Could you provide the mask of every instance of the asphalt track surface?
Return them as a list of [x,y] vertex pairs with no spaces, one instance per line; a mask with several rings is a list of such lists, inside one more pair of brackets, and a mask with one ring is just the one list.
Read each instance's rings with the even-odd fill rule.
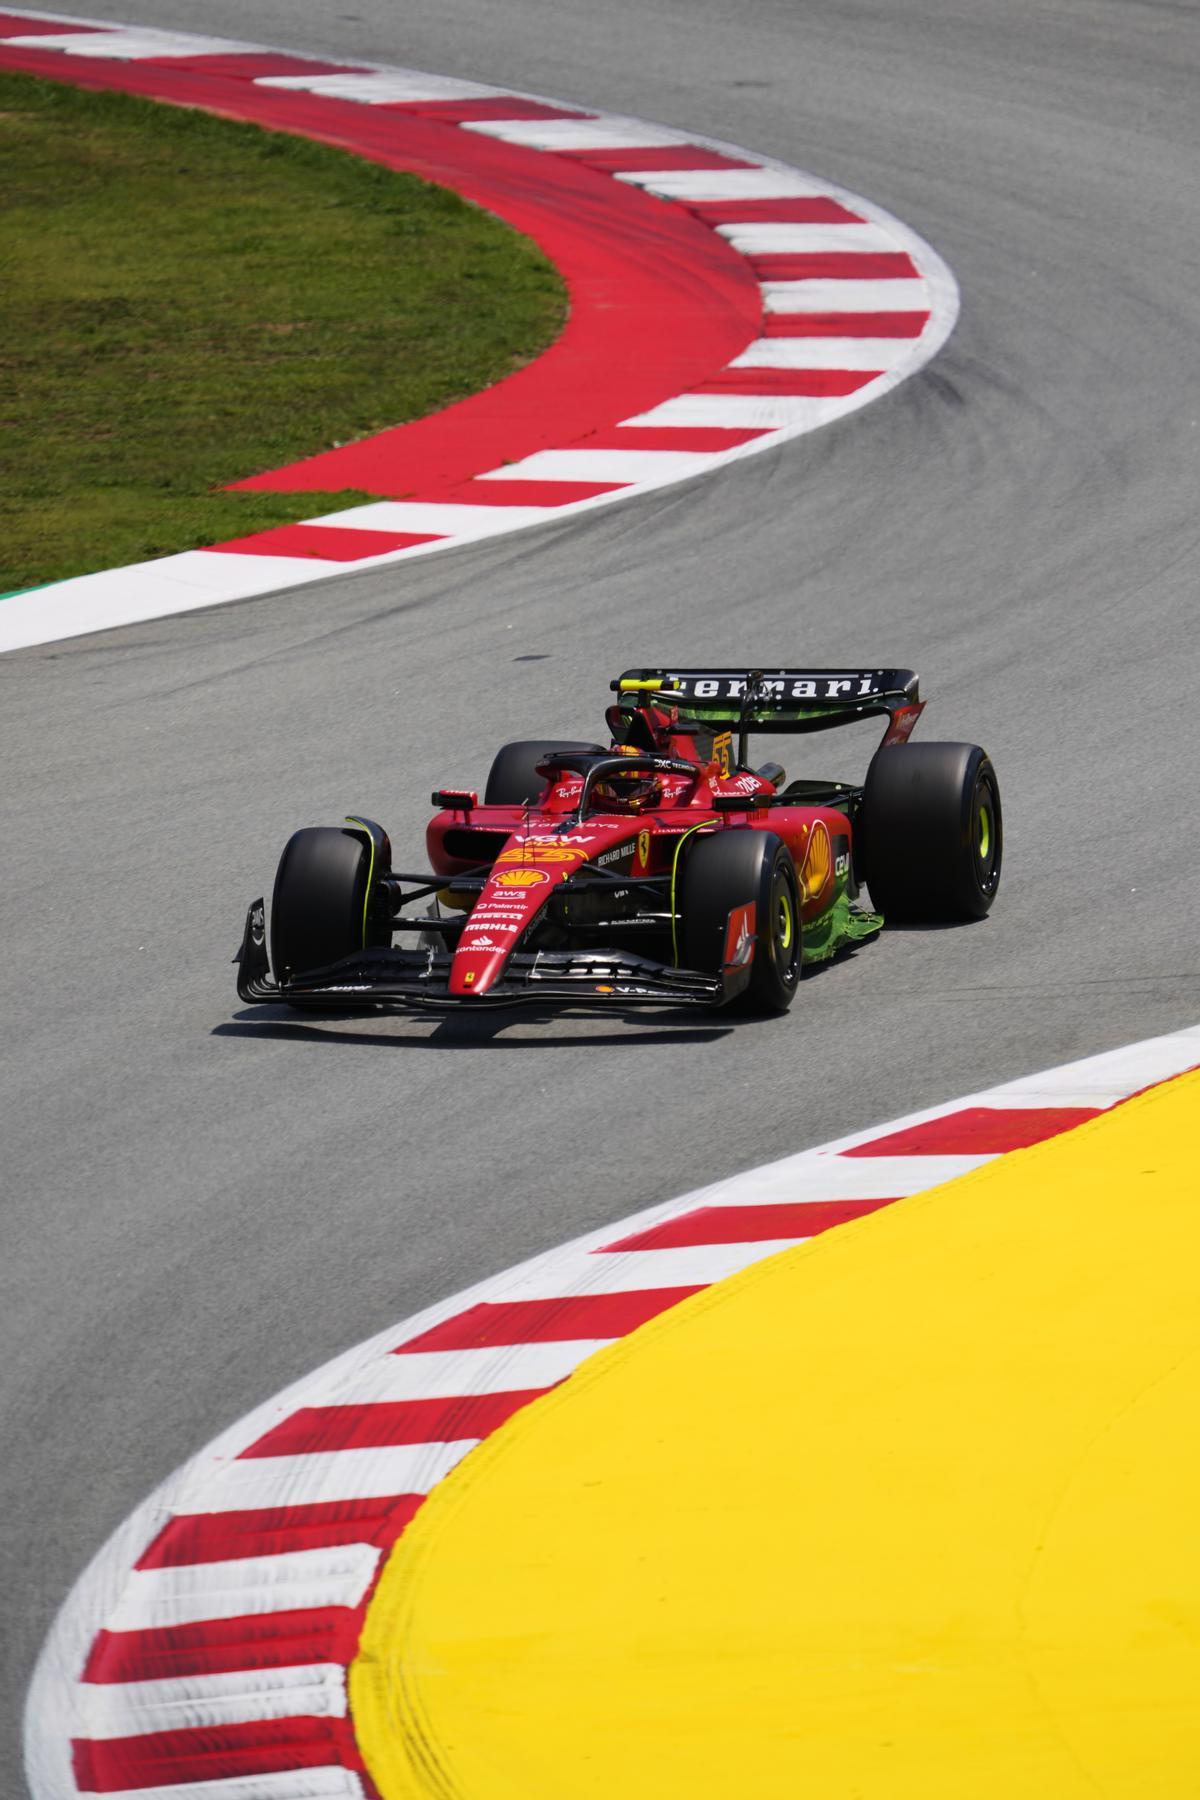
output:
[[[387,571],[0,658],[3,1208],[0,1337],[5,1716],[0,1793],[19,1794],[18,1719],[28,1672],[55,1609],[86,1558],[146,1491],[224,1424],[334,1352],[467,1282],[651,1200],[960,1092],[1193,1022],[1200,1014],[1195,895],[1196,497],[1200,459],[1199,30],[1191,4],[920,4],[907,0],[819,8],[505,0],[451,0],[415,19],[378,0],[341,15],[306,3],[92,0],[94,14],[510,83],[731,139],[866,193],[923,233],[950,262],[964,293],[958,332],[929,368],[876,406],[769,455],[584,520]],[[482,1022],[338,1019],[307,1024],[238,1009],[230,964],[246,901],[265,889],[288,832],[362,808],[389,824],[401,864],[419,863],[430,787],[482,782],[493,748],[510,735],[585,735],[599,726],[608,677],[627,665],[675,656],[716,662],[903,663],[921,669],[931,704],[922,734],[981,740],[996,759],[1006,802],[1007,878],[993,919],[958,931],[899,931],[806,982],[790,1017],[762,1025],[499,1015]],[[864,765],[865,747],[825,738],[789,766],[838,775]]]

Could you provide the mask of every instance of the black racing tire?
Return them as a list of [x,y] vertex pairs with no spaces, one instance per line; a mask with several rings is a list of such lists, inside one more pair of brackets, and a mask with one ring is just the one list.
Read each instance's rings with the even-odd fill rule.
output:
[[755,948],[749,987],[740,998],[744,1009],[757,1013],[781,1013],[791,1005],[800,978],[802,930],[798,884],[792,855],[776,833],[752,828],[734,828],[695,840],[689,850],[680,885],[679,908],[682,917],[681,948],[683,965],[709,973],[720,973],[723,964],[729,913],[736,907],[752,904],[756,907]]
[[537,766],[549,753],[603,754],[602,747],[593,743],[560,741],[517,741],[503,746],[494,758],[485,788],[484,803],[491,805],[522,805],[539,800],[547,786],[546,778],[537,773]]
[[860,866],[874,905],[886,920],[917,923],[942,923],[984,918],[991,907],[999,886],[1003,848],[1003,826],[999,787],[992,763],[979,745],[935,742],[892,746],[877,751],[868,771],[860,817]]
[[276,874],[271,913],[271,962],[277,981],[282,982],[340,960],[364,948],[364,914],[371,853],[361,837],[343,828],[315,827],[298,830],[285,846]]

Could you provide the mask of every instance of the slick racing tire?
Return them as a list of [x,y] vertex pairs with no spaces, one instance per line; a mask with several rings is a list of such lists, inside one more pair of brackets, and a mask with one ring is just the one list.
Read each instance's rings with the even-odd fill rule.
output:
[[356,953],[366,946],[365,909],[371,856],[361,837],[346,829],[317,827],[298,830],[287,843],[277,869],[271,912],[271,962],[277,981],[283,982]]
[[944,742],[892,746],[876,752],[868,771],[860,819],[862,871],[874,905],[888,921],[939,923],[982,918],[989,912],[1000,882],[1003,845],[1002,813],[997,777],[988,756],[978,745]]
[[754,947],[749,986],[740,998],[744,1009],[758,1013],[780,1013],[791,1005],[801,974],[801,922],[798,886],[793,858],[779,836],[765,830],[735,828],[696,840],[689,852],[680,887],[679,909],[682,919],[682,960],[685,966],[708,973],[720,973],[724,963],[730,912],[739,907],[754,906]]
[[537,764],[551,753],[603,754],[602,747],[593,743],[560,741],[517,741],[503,746],[494,758],[485,789],[484,804],[523,805],[538,800],[547,788],[546,778],[537,773]]

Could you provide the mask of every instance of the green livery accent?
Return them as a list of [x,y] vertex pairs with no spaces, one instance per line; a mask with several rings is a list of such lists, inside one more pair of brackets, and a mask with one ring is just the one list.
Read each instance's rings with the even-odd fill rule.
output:
[[880,931],[884,923],[884,916],[853,907],[844,889],[819,918],[804,925],[802,945],[802,961],[806,966],[827,960],[839,951],[856,943],[868,940]]
[[700,699],[679,695],[675,703],[686,709],[687,715],[709,724],[758,726],[779,729],[780,722],[798,724],[808,720],[839,721],[854,704],[849,701],[828,702],[823,704],[777,706],[763,705],[754,707],[744,712],[726,701]]
[[368,874],[364,894],[362,925],[362,949],[367,948],[368,912],[375,872],[375,845],[374,836],[363,821],[347,815],[345,823],[364,832],[367,839],[369,854]]

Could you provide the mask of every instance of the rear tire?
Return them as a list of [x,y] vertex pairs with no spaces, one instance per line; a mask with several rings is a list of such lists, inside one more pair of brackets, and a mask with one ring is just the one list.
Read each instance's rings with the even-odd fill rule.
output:
[[740,1000],[748,1011],[780,1014],[792,1004],[801,973],[801,927],[800,900],[793,858],[781,839],[770,831],[735,829],[697,840],[689,852],[680,887],[679,908],[682,915],[682,949],[684,966],[719,975],[723,966],[729,913],[739,906],[755,906],[755,941],[750,983]]
[[484,803],[491,805],[522,805],[539,800],[548,785],[545,777],[537,773],[536,765],[551,753],[603,754],[602,747],[593,743],[556,741],[518,741],[503,746],[494,758],[485,789]]
[[361,837],[345,829],[320,827],[298,830],[285,847],[276,874],[271,913],[271,961],[277,981],[283,982],[351,955],[365,947],[364,912],[371,855]]
[[862,871],[875,906],[888,920],[933,923],[983,918],[989,911],[1000,883],[1003,843],[1002,812],[997,778],[989,758],[978,745],[936,742],[893,746],[877,751],[868,770],[860,821]]

